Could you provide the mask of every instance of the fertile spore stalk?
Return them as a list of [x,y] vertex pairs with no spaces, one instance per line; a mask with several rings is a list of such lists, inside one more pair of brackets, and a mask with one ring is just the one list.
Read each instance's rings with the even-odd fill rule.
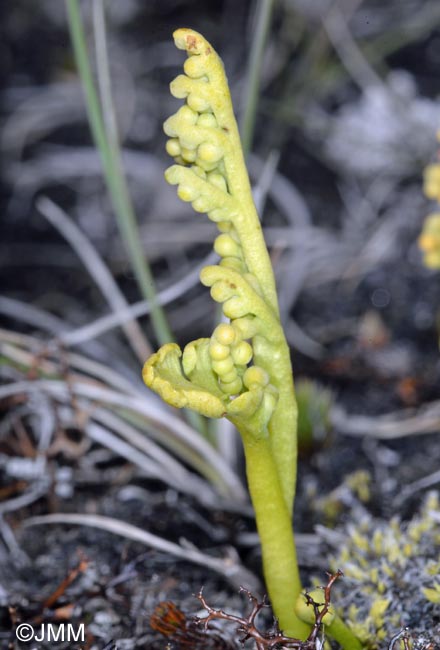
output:
[[186,103],[164,123],[164,129],[169,138],[166,149],[176,162],[166,171],[165,178],[170,184],[178,185],[178,196],[216,223],[220,232],[213,246],[220,258],[218,265],[204,267],[201,273],[201,282],[210,288],[212,298],[222,305],[223,314],[229,322],[218,325],[210,338],[202,338],[188,344],[182,352],[176,344],[166,344],[146,362],[143,372],[145,383],[172,406],[190,408],[208,417],[229,419],[240,432],[244,447],[248,483],[261,542],[265,579],[274,611],[284,632],[301,639],[307,638],[310,627],[295,614],[294,604],[301,591],[292,526],[292,515],[296,478],[296,431],[297,409],[295,400],[289,350],[280,321],[275,282],[270,260],[253,200],[223,64],[211,45],[198,33],[189,29],[179,29],[174,34],[175,45],[189,54],[183,66],[185,73],[171,82],[171,93]]

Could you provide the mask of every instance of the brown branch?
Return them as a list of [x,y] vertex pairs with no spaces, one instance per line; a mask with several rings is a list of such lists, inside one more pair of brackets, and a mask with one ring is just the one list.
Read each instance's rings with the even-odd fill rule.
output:
[[43,602],[42,607],[45,609],[51,608],[59,599],[65,592],[72,582],[77,578],[79,574],[84,572],[87,568],[89,564],[87,558],[81,557],[78,565],[70,571],[53,593]]
[[315,621],[313,628],[308,638],[308,641],[315,643],[322,626],[323,619],[328,612],[330,607],[331,597],[331,591],[333,586],[337,579],[343,576],[343,573],[339,568],[335,574],[326,573],[329,579],[326,586],[322,587],[324,594],[324,603],[319,604],[311,598],[308,592],[304,594],[308,605],[312,606],[314,611]]
[[240,592],[245,593],[252,604],[252,608],[247,617],[243,617],[230,614],[220,609],[215,609],[208,605],[201,590],[197,597],[208,614],[205,618],[195,617],[195,621],[198,625],[202,625],[205,632],[207,632],[212,621],[223,620],[235,624],[237,632],[242,635],[239,640],[243,645],[248,639],[253,639],[256,645],[256,650],[275,650],[281,646],[295,650],[316,650],[316,640],[321,629],[323,620],[330,607],[331,591],[334,583],[343,573],[339,571],[334,574],[328,574],[329,578],[327,585],[323,587],[324,597],[324,603],[316,603],[309,594],[305,594],[308,603],[314,608],[315,623],[308,637],[305,641],[284,635],[275,620],[273,631],[266,633],[261,631],[256,625],[255,621],[260,611],[269,605],[264,597],[261,602],[247,590],[241,587]]

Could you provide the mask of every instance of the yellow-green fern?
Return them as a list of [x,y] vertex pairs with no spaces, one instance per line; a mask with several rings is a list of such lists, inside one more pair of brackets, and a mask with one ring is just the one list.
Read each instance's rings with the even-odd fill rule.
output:
[[211,45],[200,34],[189,29],[179,29],[174,34],[175,45],[187,53],[184,72],[171,83],[171,94],[186,101],[163,125],[169,139],[165,148],[176,162],[165,173],[166,180],[177,187],[178,196],[217,224],[219,232],[213,246],[220,258],[218,265],[205,267],[201,273],[201,282],[210,289],[212,298],[219,303],[228,322],[218,325],[210,337],[193,341],[181,351],[176,344],[166,344],[145,363],[143,374],[146,384],[170,404],[178,408],[186,407],[212,418],[226,417],[237,427],[243,440],[249,488],[255,511],[257,526],[261,540],[264,570],[269,594],[281,627],[288,633],[302,638],[307,636],[307,627],[294,613],[295,599],[301,590],[292,527],[292,512],[296,478],[296,408],[289,351],[280,321],[274,276],[253,200],[223,64]]

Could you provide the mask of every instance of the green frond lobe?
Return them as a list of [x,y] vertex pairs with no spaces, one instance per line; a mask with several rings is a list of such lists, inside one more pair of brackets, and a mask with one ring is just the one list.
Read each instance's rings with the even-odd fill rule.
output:
[[[159,394],[164,401],[177,408],[190,408],[202,415],[213,418],[227,417],[240,428],[244,428],[253,435],[267,435],[266,428],[277,402],[277,390],[269,384],[269,376],[263,369],[255,366],[246,369],[246,365],[235,366],[231,355],[221,360],[212,362],[212,339],[199,339],[185,346],[183,353],[177,344],[166,344],[145,363],[143,371],[143,378],[146,385]],[[238,389],[233,394],[227,387],[232,383],[239,379]],[[233,371],[234,375],[230,383],[226,374]]]
[[208,213],[209,218],[215,222],[219,221],[223,222],[228,221],[233,222],[239,213],[239,206],[236,201],[221,189],[201,176],[199,171],[194,167],[183,167],[179,165],[172,165],[165,173],[165,178],[169,184],[178,185],[178,195],[184,202],[191,202],[194,209],[198,212]]
[[201,283],[210,288],[213,300],[223,304],[223,314],[232,320],[250,315],[257,318],[257,324],[258,334],[266,337],[275,343],[283,340],[283,333],[278,319],[264,300],[250,283],[252,279],[249,273],[245,277],[236,271],[227,267],[215,265],[204,267],[200,274]]
[[143,368],[143,379],[147,386],[160,395],[165,402],[177,408],[190,408],[203,415],[214,418],[221,418],[225,413],[225,407],[221,399],[203,386],[191,381],[185,376],[181,359],[182,353],[177,344],[171,343],[161,347],[158,352],[150,357]]
[[[180,166],[192,164],[206,172],[216,172],[217,182],[220,176],[224,178],[223,201],[214,207],[199,183],[196,189],[200,196],[195,199],[194,210],[207,213],[213,221],[233,221],[240,239],[246,268],[259,280],[263,294],[274,310],[278,311],[275,283],[269,256],[266,249],[259,219],[255,209],[227,81],[221,60],[210,44],[198,33],[189,29],[179,29],[174,34],[175,45],[186,51],[189,57],[184,64],[185,75],[180,75],[171,83],[170,90],[175,97],[186,100],[185,105],[166,121],[164,127],[166,133],[171,139],[166,148]],[[172,181],[167,172],[167,180],[174,184],[182,184],[175,176]],[[213,202],[217,203],[221,195],[216,195]],[[182,183],[186,189],[192,182]],[[193,177],[187,176],[185,180],[190,182]]]

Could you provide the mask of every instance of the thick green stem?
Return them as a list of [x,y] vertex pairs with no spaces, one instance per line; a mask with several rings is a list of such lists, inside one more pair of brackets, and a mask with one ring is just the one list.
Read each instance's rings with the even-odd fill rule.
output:
[[[325,630],[332,638],[336,640],[343,650],[362,650],[363,645],[346,624],[338,617],[331,606],[327,613],[323,618],[323,623]],[[306,600],[303,593],[298,598],[295,605],[295,610],[300,619],[312,625],[315,623],[315,614],[313,609]],[[309,592],[309,596],[317,603],[324,606],[323,599],[323,592],[319,589]]]
[[267,433],[257,438],[254,433],[241,431],[246,459],[246,467],[249,489],[255,513],[257,527],[261,542],[264,575],[271,603],[281,629],[287,634],[296,638],[305,639],[309,633],[310,627],[297,617],[294,607],[301,590],[291,518],[285,503],[276,468],[270,449]]
[[291,517],[293,517],[293,505],[296,487],[297,461],[297,406],[295,397],[289,348],[280,325],[278,337],[273,330],[272,332],[275,342],[270,342],[264,337],[257,337],[253,340],[254,356],[254,362],[264,368],[271,375],[271,381],[278,391],[279,396],[277,405],[268,426],[270,437],[270,447],[277,469],[287,508]]

